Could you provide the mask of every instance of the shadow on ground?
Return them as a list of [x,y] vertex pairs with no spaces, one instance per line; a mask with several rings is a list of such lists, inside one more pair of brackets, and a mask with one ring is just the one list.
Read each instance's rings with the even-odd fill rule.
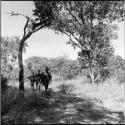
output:
[[[47,92],[46,94],[44,91],[36,92],[40,97],[42,101],[42,98],[46,98],[46,107],[45,105],[43,109],[39,100],[38,99],[39,103],[35,108],[32,108],[32,110],[24,110],[23,115],[24,118],[25,115],[25,120],[23,119],[23,124],[46,124],[88,124],[94,123],[98,124],[115,123],[115,124],[119,123],[123,123],[124,121],[123,113],[121,112],[112,112],[100,106],[95,105],[95,100],[93,100],[86,98],[81,98],[76,95],[69,93],[67,95],[66,91],[62,91],[62,89],[58,90],[60,91],[54,92],[53,90],[49,90],[48,94]],[[12,122],[12,124],[21,123],[17,121],[16,123],[14,122]],[[6,124],[11,122],[8,121]],[[3,122],[4,123],[5,123],[4,119]],[[21,117],[23,117],[22,116],[18,116]]]

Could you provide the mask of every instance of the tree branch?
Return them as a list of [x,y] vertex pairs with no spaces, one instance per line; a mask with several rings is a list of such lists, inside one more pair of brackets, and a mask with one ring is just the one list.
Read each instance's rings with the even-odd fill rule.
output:
[[72,23],[77,27],[78,27],[77,24],[73,23],[75,22],[73,20]]
[[78,38],[76,37],[67,29],[68,31],[76,40],[77,41],[79,42]]
[[33,33],[34,33],[43,28],[45,25],[41,26],[37,29],[32,32]]
[[12,12],[7,14],[12,14],[9,16],[19,16],[20,15],[28,19],[30,19],[30,17],[26,16],[27,15],[17,13]]
[[78,3],[81,8],[80,9],[81,13],[81,17],[80,17],[82,21],[83,26],[85,22],[85,21],[83,17],[84,14],[85,16],[85,13],[87,12],[86,10],[83,15],[83,11],[83,5],[80,4],[80,1],[78,1]]
[[79,48],[81,49],[82,47],[77,44],[79,43],[74,42],[71,37],[72,36],[67,33],[63,31],[60,31],[63,33],[69,36],[71,41]]
[[95,82],[99,79],[100,75],[99,73],[98,75],[94,80]]
[[[76,44],[73,40],[71,40],[71,36],[72,35],[73,38],[77,41],[78,41],[79,44],[79,41],[77,37],[75,37],[67,28],[67,32],[68,31],[71,35],[68,34],[66,32],[62,31],[60,32],[62,32],[69,36],[71,41],[74,42],[72,43]],[[80,49],[84,50],[82,49],[86,49],[82,46],[79,46],[77,43],[77,45]],[[91,53],[92,51],[92,55],[94,55],[94,53],[92,49],[90,48]]]
[[[37,23],[34,25],[35,28],[39,27],[39,28],[33,31],[32,31],[34,33],[34,32],[37,32],[39,30],[42,29],[44,26],[46,26],[46,23],[45,22],[50,21],[50,19],[49,18],[42,21],[40,20],[40,22],[39,23]],[[40,25],[44,24],[43,26]],[[39,26],[40,26],[40,27]]]
[[72,13],[70,10],[70,9],[67,8],[67,9],[72,17],[77,21],[80,26],[81,24],[78,20]]
[[27,18],[26,24],[25,24],[24,28],[24,32],[23,39],[26,35],[26,30],[28,23],[30,19],[31,18]]
[[[83,17],[83,8],[82,6],[80,12],[81,10],[81,19],[84,26],[85,21]],[[85,12],[84,11],[84,13],[85,13]]]
[[73,42],[71,43],[74,43],[77,47],[81,49],[81,47],[76,43],[72,40],[71,36],[69,36],[71,41]]
[[107,26],[115,20],[115,18],[113,18],[110,22],[105,25]]
[[31,18],[23,14],[11,12],[12,13],[7,13],[12,15],[9,16],[22,16],[26,18],[27,19],[26,23],[24,27],[24,30],[23,39],[26,35],[26,29],[28,25],[30,19]]

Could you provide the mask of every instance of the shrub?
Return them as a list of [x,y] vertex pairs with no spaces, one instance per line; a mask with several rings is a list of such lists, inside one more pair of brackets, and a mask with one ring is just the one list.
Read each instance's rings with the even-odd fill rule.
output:
[[124,70],[120,70],[117,75],[117,79],[118,79],[120,83],[124,83],[125,81],[125,74]]
[[3,91],[8,88],[7,82],[8,84],[8,78],[6,77],[2,74],[1,75],[1,87],[2,91]]

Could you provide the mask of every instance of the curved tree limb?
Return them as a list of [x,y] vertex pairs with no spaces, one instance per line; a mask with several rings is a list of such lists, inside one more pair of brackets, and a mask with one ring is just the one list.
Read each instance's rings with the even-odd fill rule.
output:
[[12,12],[7,14],[12,14],[9,16],[19,16],[19,15],[24,17],[28,19],[29,19],[31,18],[23,14]]
[[24,32],[23,39],[26,35],[26,29],[28,25],[30,18],[27,18],[26,24],[25,24],[24,28]]
[[72,17],[77,21],[80,26],[81,24],[78,19],[74,16],[70,10],[70,9],[67,8],[67,9]]
[[82,47],[77,43],[72,40],[71,35],[70,35],[67,33],[63,31],[60,31],[63,33],[67,35],[68,37],[69,35],[70,40],[79,48],[81,49]]

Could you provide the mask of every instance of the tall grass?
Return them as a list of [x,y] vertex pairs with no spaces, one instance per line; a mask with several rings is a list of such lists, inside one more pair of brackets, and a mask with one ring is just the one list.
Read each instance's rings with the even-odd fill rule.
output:
[[41,109],[48,108],[49,104],[49,102],[47,98],[45,98],[45,93],[39,92],[34,92],[31,90],[25,90],[24,98],[20,98],[19,91],[17,88],[11,88],[9,89],[5,92],[2,93],[1,100],[1,107],[2,121],[3,125],[4,123],[6,124],[10,123],[14,124],[19,123],[19,124],[26,123],[26,120],[29,120],[27,119],[25,114],[28,112],[32,112],[35,108],[39,108]]
[[125,100],[124,91],[125,93],[124,87],[124,83],[121,84],[116,78],[112,78],[108,79],[103,83],[96,84],[96,83],[93,85],[90,83],[88,81],[85,77],[81,78],[83,77],[79,77],[76,79],[74,79],[66,81],[65,84],[69,84],[73,85],[74,89],[73,93],[74,93],[84,98],[85,97],[91,98],[95,99],[106,108],[108,108],[112,110],[123,111],[124,111],[125,107]]
[[[69,80],[61,80],[53,79],[53,80],[49,87],[53,89],[54,91],[58,91],[58,89],[60,89],[65,92],[68,90],[71,90],[71,92],[82,98],[90,98],[94,100],[96,100],[95,103],[101,105],[106,108],[108,108],[111,110],[120,111],[124,112],[125,108],[124,85],[123,83],[119,84],[120,82],[116,78],[112,78],[108,79],[103,83],[102,83],[91,85],[90,81],[85,77],[78,76],[77,78]],[[2,116],[8,115],[12,117],[11,118],[13,124],[18,123],[27,123],[24,121],[28,120],[25,114],[27,111],[30,112],[34,109],[37,108],[44,109],[42,108],[47,108],[49,105],[49,103],[45,97],[43,92],[37,93],[37,91],[35,92],[31,91],[33,90],[27,89],[25,92],[24,98],[22,101],[19,96],[19,92],[17,88],[11,88],[7,90],[8,91],[2,93],[1,98],[1,110]],[[4,121],[4,118],[2,118],[2,121]],[[16,83],[17,84],[16,87],[18,87],[18,84]],[[27,85],[29,84],[28,82]]]

